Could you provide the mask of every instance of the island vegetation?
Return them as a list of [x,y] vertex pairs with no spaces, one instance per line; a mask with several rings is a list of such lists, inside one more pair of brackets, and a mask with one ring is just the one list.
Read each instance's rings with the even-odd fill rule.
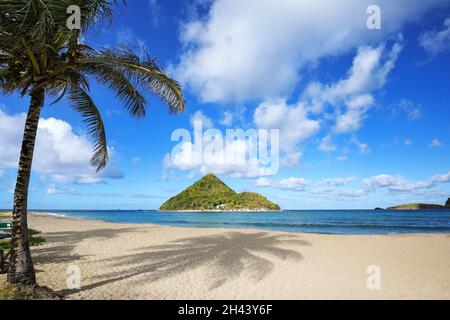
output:
[[[416,203],[405,204],[389,207],[385,210],[440,210],[444,209],[446,210],[450,210],[450,199],[449,197],[444,206],[442,205],[436,204]],[[384,210],[381,208],[375,208],[375,210]]]
[[171,198],[160,207],[160,211],[279,211],[280,207],[263,196],[257,193],[247,192],[238,193],[231,189],[222,181],[213,174],[208,174],[198,181],[177,195]]

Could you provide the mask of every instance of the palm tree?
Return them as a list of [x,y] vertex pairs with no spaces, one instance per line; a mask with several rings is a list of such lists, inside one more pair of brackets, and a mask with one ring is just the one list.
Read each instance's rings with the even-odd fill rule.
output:
[[67,8],[72,5],[77,5],[81,10],[81,29],[84,33],[100,23],[111,21],[112,15],[112,3],[107,0],[0,0],[0,90],[5,94],[17,92],[23,96],[30,95],[30,103],[26,120],[20,156],[16,186],[14,195],[11,260],[8,282],[33,285],[37,282],[28,243],[27,212],[28,190],[37,130],[41,111],[44,105],[46,97],[55,97],[53,104],[66,97],[71,107],[82,115],[94,145],[91,164],[99,170],[104,168],[108,160],[108,154],[105,128],[99,110],[89,94],[89,79],[93,79],[110,88],[122,102],[133,118],[140,118],[145,116],[147,101],[142,92],[148,91],[156,95],[168,105],[170,112],[183,112],[185,104],[180,85],[165,74],[156,64],[154,59],[138,57],[128,46],[115,49],[106,48],[97,50],[81,42],[81,30],[70,30],[67,26],[68,17]]

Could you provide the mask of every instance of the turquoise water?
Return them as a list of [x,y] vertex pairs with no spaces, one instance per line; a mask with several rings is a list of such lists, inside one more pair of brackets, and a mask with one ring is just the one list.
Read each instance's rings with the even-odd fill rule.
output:
[[277,230],[293,232],[323,233],[330,234],[375,234],[398,233],[450,233],[450,210],[410,211],[385,211],[363,210],[295,210],[279,212],[255,213],[198,213],[143,211],[92,211],[44,210],[44,212],[67,217],[94,220],[99,220],[116,223],[145,223],[193,227],[249,228]]

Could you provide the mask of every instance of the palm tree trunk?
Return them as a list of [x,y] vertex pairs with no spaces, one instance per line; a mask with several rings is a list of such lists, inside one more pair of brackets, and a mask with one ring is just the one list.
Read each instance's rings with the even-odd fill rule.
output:
[[41,111],[45,99],[45,95],[43,89],[36,89],[30,94],[31,100],[25,125],[18,170],[16,186],[14,196],[12,235],[12,244],[10,266],[8,276],[8,283],[14,283],[32,285],[36,284],[36,278],[29,245],[28,240],[27,209],[28,191],[37,130]]

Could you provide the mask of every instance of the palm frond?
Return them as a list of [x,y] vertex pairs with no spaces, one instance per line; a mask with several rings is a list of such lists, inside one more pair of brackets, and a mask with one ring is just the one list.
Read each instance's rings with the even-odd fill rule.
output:
[[14,25],[24,31],[32,31],[42,34],[54,30],[58,27],[65,27],[69,16],[67,12],[68,7],[75,5],[79,7],[81,11],[81,25],[83,29],[87,29],[95,24],[97,24],[104,20],[112,20],[112,5],[122,1],[126,5],[126,0],[31,0],[2,0],[0,3],[0,12],[1,16],[0,26],[4,27]]
[[73,109],[81,113],[87,126],[88,133],[93,142],[94,146],[93,151],[94,153],[91,159],[91,165],[95,166],[98,171],[104,168],[108,161],[108,154],[106,136],[105,128],[100,113],[98,109],[87,92],[80,87],[71,87],[68,97]]
[[87,64],[84,69],[85,72],[94,76],[98,82],[107,86],[116,93],[116,97],[123,102],[125,109],[129,112],[132,117],[141,118],[145,116],[147,102],[145,98],[131,81],[124,76],[116,67],[109,64],[103,64],[97,63],[95,64]]
[[180,112],[184,111],[185,105],[185,101],[179,83],[172,79],[167,75],[156,65],[155,61],[148,58],[142,60],[134,53],[129,49],[125,47],[117,49],[104,49],[88,57],[80,59],[81,64],[91,69],[100,68],[113,68],[137,86],[154,94],[162,100],[168,105],[170,112]]

